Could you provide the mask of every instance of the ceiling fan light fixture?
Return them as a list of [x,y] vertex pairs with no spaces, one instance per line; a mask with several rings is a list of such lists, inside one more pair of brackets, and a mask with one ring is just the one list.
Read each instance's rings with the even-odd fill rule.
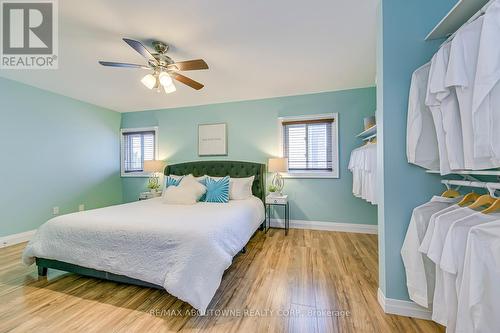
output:
[[155,76],[151,74],[148,74],[142,78],[141,81],[148,89],[153,89],[156,85],[157,80]]
[[169,74],[165,72],[161,72],[159,75],[159,80],[161,85],[165,87],[172,85],[173,83],[172,79]]
[[173,82],[170,82],[172,83],[168,85],[164,85],[163,87],[166,94],[168,94],[172,93],[176,91],[176,88]]
[[157,53],[153,54],[139,41],[123,37],[123,41],[143,57],[147,60],[147,65],[125,63],[105,61],[97,61],[100,65],[108,67],[129,68],[135,68],[149,70],[151,74],[145,76],[140,80],[148,89],[155,90],[160,93],[162,86],[166,93],[170,93],[176,91],[176,87],[173,83],[173,79],[185,85],[196,90],[202,89],[204,85],[178,72],[185,71],[204,70],[209,68],[206,62],[202,59],[196,59],[176,62],[167,55],[168,45],[159,41],[154,41],[153,46]]

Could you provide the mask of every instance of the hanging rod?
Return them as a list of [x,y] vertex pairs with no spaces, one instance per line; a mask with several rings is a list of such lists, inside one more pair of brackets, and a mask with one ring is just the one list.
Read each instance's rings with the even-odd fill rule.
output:
[[362,139],[364,141],[368,141],[372,139],[377,137],[377,133],[373,134]]
[[[470,170],[457,170],[451,171],[451,174],[460,175],[462,176],[467,175],[488,176],[499,176],[500,178],[500,170],[496,169],[497,170],[474,170],[476,171]],[[434,174],[440,174],[440,171],[436,170],[426,170],[427,173]]]
[[490,194],[491,197],[498,198],[495,194],[496,190],[500,190],[500,183],[484,182],[477,181],[459,180],[441,180],[441,183],[445,185],[448,189],[451,186],[468,187],[479,188],[483,188],[488,190]]
[[466,187],[483,188],[487,189],[487,183],[485,182],[474,181],[460,180],[442,180],[441,183],[445,185],[459,186]]
[[357,137],[362,138],[362,139],[367,137],[370,136],[376,135],[377,131],[377,125],[373,125],[373,126],[367,129],[366,129],[362,132],[357,135]]
[[452,40],[461,29],[465,26],[469,24],[477,19],[486,13],[486,11],[491,4],[497,0],[490,0],[478,11],[468,20],[462,25],[453,33],[448,37],[442,45],[443,45]]
[[458,0],[454,6],[450,10],[440,21],[425,38],[425,40],[430,40],[443,39],[447,38],[462,27],[466,21],[469,22],[478,17],[478,12],[484,11],[486,9],[485,5],[493,0]]

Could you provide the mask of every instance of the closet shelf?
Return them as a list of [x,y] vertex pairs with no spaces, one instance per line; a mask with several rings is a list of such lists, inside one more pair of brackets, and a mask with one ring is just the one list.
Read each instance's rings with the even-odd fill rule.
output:
[[460,0],[448,13],[434,28],[426,37],[425,40],[432,40],[449,37],[451,35],[455,32],[478,12],[489,3],[493,1],[483,0]]
[[375,125],[371,127],[358,134],[357,137],[358,137],[364,140],[368,140],[373,138],[376,137],[377,133],[377,126]]
[[[479,170],[475,171],[469,170],[465,170],[461,171],[452,171],[451,175],[452,174],[459,175],[469,175],[488,176],[500,176],[500,170]],[[428,170],[425,172],[429,173],[434,174],[440,174],[440,172],[436,170]]]

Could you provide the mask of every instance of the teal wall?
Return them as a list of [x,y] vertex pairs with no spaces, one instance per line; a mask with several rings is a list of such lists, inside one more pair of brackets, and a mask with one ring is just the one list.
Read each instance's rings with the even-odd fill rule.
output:
[[115,112],[5,79],[0,78],[0,172],[1,176],[0,191],[0,237],[35,229],[52,217],[52,207],[59,206],[61,214],[77,211],[81,202],[89,209],[120,203],[122,199],[122,192],[119,174],[119,142],[120,114]]
[[[290,195],[291,207],[291,219],[348,223],[377,224],[377,215],[375,207],[352,195],[352,176],[347,167],[351,150],[362,143],[354,136],[362,130],[364,116],[373,115],[376,105],[375,88],[365,88],[332,92],[210,105],[128,113],[122,115],[122,128],[149,126],[159,126],[159,142],[160,158],[165,159],[171,164],[180,162],[211,159],[197,157],[197,124],[223,122],[228,123],[228,156],[220,159],[254,161],[266,163],[268,157],[278,155],[278,117],[333,112],[339,112],[340,179],[286,179],[284,192]],[[145,190],[146,178],[122,178],[124,201],[135,201],[140,192]]]
[[379,234],[380,286],[386,297],[395,299],[408,300],[404,270],[400,255],[400,251],[411,215],[412,209],[443,190],[439,182],[439,177],[427,174],[420,168],[406,163],[406,121],[409,86],[412,72],[430,59],[442,41],[424,42],[425,36],[456,2],[452,0],[411,0],[407,1],[393,0],[383,0],[379,18],[377,76],[378,155],[379,171],[378,180],[381,185],[379,194],[380,202],[378,211]]

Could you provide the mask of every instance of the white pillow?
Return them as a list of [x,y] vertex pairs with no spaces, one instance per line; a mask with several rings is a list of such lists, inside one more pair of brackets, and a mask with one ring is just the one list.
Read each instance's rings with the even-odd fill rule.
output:
[[252,187],[255,177],[254,175],[250,177],[242,178],[230,178],[230,187],[229,194],[230,200],[240,200],[247,199],[252,197]]
[[[230,200],[242,200],[247,199],[253,196],[252,191],[252,187],[255,176],[240,178],[230,178],[230,182],[229,197]],[[216,180],[222,179],[224,177],[210,177]]]
[[192,205],[197,203],[197,197],[196,192],[191,190],[187,187],[175,186],[169,186],[164,192],[164,203],[169,204],[188,205]]
[[[164,188],[162,194],[162,198],[166,197],[165,196],[167,186],[166,181],[167,183],[167,178],[170,178],[176,181],[177,181],[183,178],[185,176],[180,176],[171,174],[167,176],[165,176],[163,183],[164,183],[163,186]],[[173,185],[169,186],[167,187],[173,187]]]
[[191,173],[190,175],[184,176],[184,177],[181,181],[178,187],[179,187],[187,191],[189,191],[193,192],[196,196],[196,200],[198,201],[203,195],[206,191],[206,187],[199,182]]

